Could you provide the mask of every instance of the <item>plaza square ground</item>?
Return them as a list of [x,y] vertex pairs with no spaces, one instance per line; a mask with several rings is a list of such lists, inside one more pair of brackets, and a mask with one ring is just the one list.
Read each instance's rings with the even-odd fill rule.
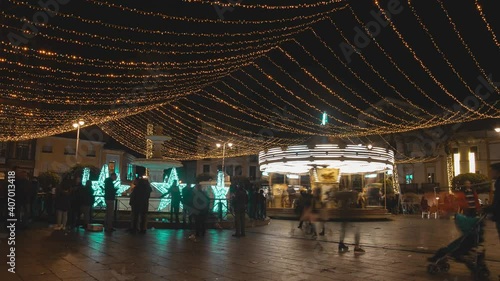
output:
[[[195,242],[188,239],[190,232],[186,230],[158,229],[150,230],[145,234],[131,235],[122,228],[110,235],[80,230],[66,235],[62,232],[52,230],[42,225],[36,225],[16,235],[16,274],[8,273],[6,263],[7,245],[3,237],[0,246],[2,257],[0,280],[14,281],[63,280],[83,281],[92,280],[114,281],[131,280],[275,280],[279,281],[320,280],[429,280],[450,281],[473,280],[465,265],[452,262],[450,272],[431,276],[426,271],[426,258],[439,248],[460,236],[452,220],[438,219],[422,219],[416,216],[396,216],[390,221],[355,222],[349,226],[345,242],[352,246],[356,226],[361,230],[361,244],[367,253],[357,255],[352,251],[345,253],[338,253],[340,222],[329,222],[326,226],[326,235],[314,239],[298,229],[296,221],[273,220],[266,226],[248,228],[246,237],[234,238],[232,230],[209,230],[205,237]],[[487,263],[491,271],[490,280],[497,280],[500,273],[500,242],[493,224],[488,222],[485,229]]]

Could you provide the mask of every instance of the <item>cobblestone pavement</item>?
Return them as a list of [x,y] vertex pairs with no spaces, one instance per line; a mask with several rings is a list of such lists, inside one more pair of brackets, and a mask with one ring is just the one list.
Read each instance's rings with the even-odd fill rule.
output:
[[[8,273],[6,264],[7,246],[3,238],[0,245],[2,258],[0,280],[14,281],[63,280],[85,281],[90,280],[122,281],[129,280],[221,280],[277,280],[282,281],[321,280],[427,280],[452,281],[473,280],[464,265],[452,261],[450,272],[431,276],[426,271],[426,259],[432,252],[460,236],[451,220],[422,219],[414,216],[397,216],[393,221],[357,222],[348,227],[346,242],[352,244],[356,227],[360,227],[362,245],[367,253],[357,254],[351,252],[339,253],[337,249],[340,223],[333,222],[327,223],[326,235],[314,239],[297,228],[297,221],[273,220],[268,226],[249,228],[246,237],[234,238],[231,230],[208,230],[206,237],[195,242],[188,239],[189,230],[150,230],[145,234],[133,235],[119,229],[111,235],[81,231],[67,234],[47,228],[31,228],[16,235],[16,274]],[[489,280],[497,280],[500,273],[500,242],[492,223],[486,225],[487,262],[492,274]]]

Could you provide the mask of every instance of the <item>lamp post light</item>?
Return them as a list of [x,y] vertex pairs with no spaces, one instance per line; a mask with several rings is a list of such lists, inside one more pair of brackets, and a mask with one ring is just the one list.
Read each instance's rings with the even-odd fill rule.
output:
[[78,159],[79,141],[80,127],[84,125],[85,124],[83,120],[79,120],[78,122],[73,123],[73,127],[77,129],[77,138],[76,142],[75,157],[76,162],[78,163]]
[[225,168],[224,166],[226,145],[230,148],[232,148],[233,144],[230,142],[226,142],[222,144],[218,143],[216,144],[217,148],[223,147],[223,151],[222,166],[222,170],[224,177],[225,175]]

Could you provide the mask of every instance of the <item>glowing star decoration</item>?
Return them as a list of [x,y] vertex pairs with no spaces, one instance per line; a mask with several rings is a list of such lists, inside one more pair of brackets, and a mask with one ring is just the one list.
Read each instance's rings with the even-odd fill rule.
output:
[[[155,182],[151,183],[162,195],[159,206],[158,207],[158,211],[160,211],[166,208],[171,204],[171,197],[165,198],[163,197],[166,197],[166,193],[172,188],[174,181],[179,182],[179,179],[176,168],[172,168],[172,169],[169,176],[165,176],[164,181],[161,183]],[[179,189],[181,190],[181,185],[179,185]],[[180,207],[182,208],[182,202]]]
[[214,198],[214,205],[212,210],[215,214],[219,212],[219,204],[222,204],[222,212],[224,217],[227,212],[228,208],[227,203],[225,204],[226,195],[229,189],[229,188],[225,186],[224,177],[224,173],[220,170],[217,175],[217,182],[216,186],[211,187],[213,192]]
[[[105,207],[106,205],[104,198],[104,185],[105,179],[109,177],[109,169],[106,163],[101,169],[99,176],[97,181],[92,181],[92,188],[94,192],[95,200],[94,207]],[[124,191],[130,187],[127,185],[122,185],[120,178],[119,173],[117,173],[117,179],[113,183],[118,194],[120,194]],[[88,170],[88,175],[86,179],[88,180],[90,176],[90,171],[88,168],[84,168],[82,179],[85,179],[86,175],[86,170]]]
[[87,182],[90,178],[90,169],[88,168],[84,168],[83,170],[82,181],[82,185],[85,186]]
[[98,179],[98,181],[93,181],[92,183],[92,187],[94,191],[94,195],[95,199],[94,207],[100,206],[105,207],[106,205],[104,198],[104,183],[105,179],[109,177],[109,171],[108,166],[106,163],[101,169]]

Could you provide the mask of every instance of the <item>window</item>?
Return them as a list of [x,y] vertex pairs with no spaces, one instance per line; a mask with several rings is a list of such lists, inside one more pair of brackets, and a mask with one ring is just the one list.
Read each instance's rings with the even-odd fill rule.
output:
[[25,160],[31,160],[32,158],[31,153],[31,149],[32,147],[30,141],[24,141],[22,142],[17,142],[16,145],[16,159]]
[[475,173],[476,171],[476,160],[477,150],[477,146],[473,146],[475,147],[470,147],[468,156],[469,164],[469,173]]
[[0,142],[0,157],[6,157],[7,147],[7,143],[5,142]]
[[131,164],[127,164],[127,180],[131,181],[135,179],[133,168],[133,165]]
[[406,184],[411,184],[413,181],[413,174],[406,174],[405,179]]
[[115,163],[117,162],[113,161],[110,161],[108,165],[109,172],[111,173],[115,172]]
[[427,183],[434,183],[435,181],[435,168],[433,167],[429,167],[426,169],[427,175]]
[[210,165],[206,164],[204,165],[203,166],[203,173],[210,173]]
[[75,155],[76,152],[74,147],[73,147],[69,145],[67,145],[64,150],[64,154],[67,155]]
[[225,166],[225,170],[226,174],[232,177],[234,174],[234,170],[233,165],[229,165],[231,166]]
[[96,156],[96,152],[94,146],[90,145],[88,148],[87,155],[85,156],[90,157],[94,157]]
[[53,149],[52,144],[44,144],[42,147],[42,153],[52,153],[53,151]]
[[257,167],[255,166],[250,166],[249,169],[249,177],[251,180],[255,180],[257,176]]
[[453,151],[453,162],[454,172],[454,176],[456,176],[460,174],[460,153],[458,152],[458,148],[454,148]]

